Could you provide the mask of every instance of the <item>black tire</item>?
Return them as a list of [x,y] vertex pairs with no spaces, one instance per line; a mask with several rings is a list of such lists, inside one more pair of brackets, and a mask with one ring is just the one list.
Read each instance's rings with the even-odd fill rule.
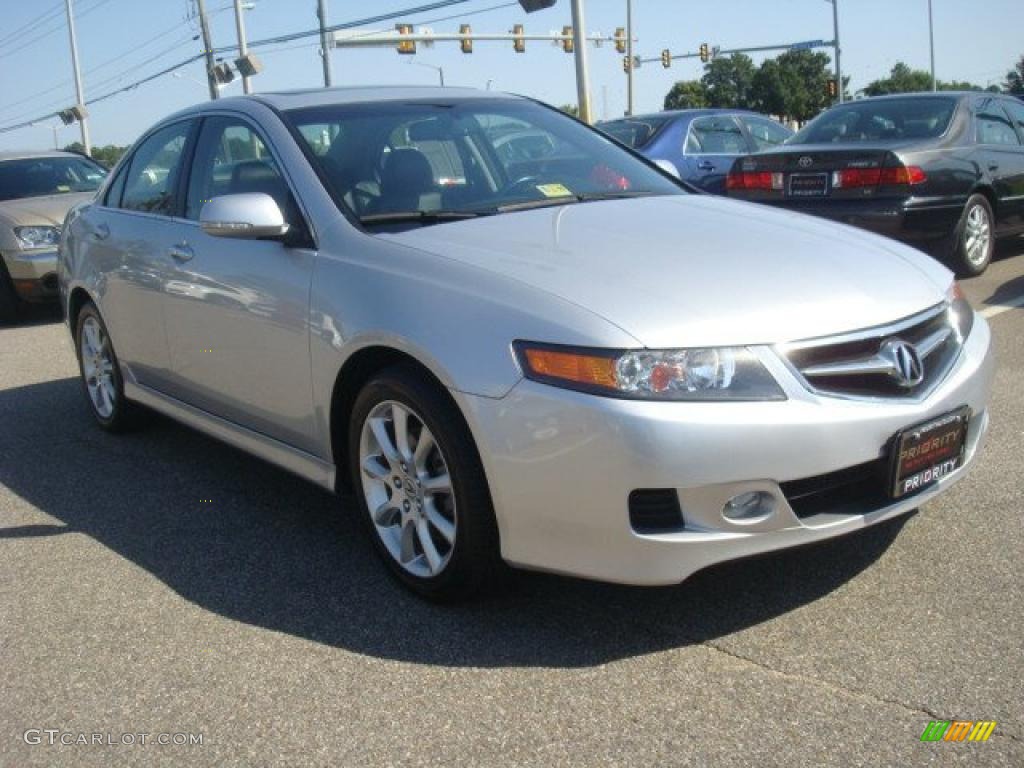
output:
[[[348,445],[349,468],[360,514],[375,548],[390,572],[400,583],[422,597],[441,602],[463,599],[493,590],[502,581],[507,569],[500,557],[498,532],[488,485],[474,441],[460,412],[443,389],[429,380],[412,365],[400,364],[385,369],[371,379],[360,392],[355,402],[349,426]],[[432,434],[445,459],[457,512],[457,523],[450,558],[438,574],[427,577],[416,576],[400,565],[387,549],[372,519],[363,486],[360,464],[360,443],[363,426],[374,408],[388,400],[410,407]]]
[[10,276],[0,256],[0,325],[12,325],[17,321],[19,313],[21,302],[15,291]]
[[[983,194],[973,194],[967,201],[953,236],[948,255],[949,266],[961,277],[972,277],[982,274],[990,264],[995,249],[995,217],[989,200]],[[972,259],[967,248],[969,237],[968,223],[973,212],[983,217],[988,226],[988,242],[979,258]]]
[[[119,362],[111,339],[104,322],[93,302],[86,302],[81,309],[77,319],[74,336],[76,355],[79,364],[80,378],[84,394],[90,410],[100,427],[111,433],[122,433],[139,425],[141,412],[141,407],[127,400],[125,396],[124,385]],[[115,396],[112,411],[107,415],[101,414],[90,393],[83,363],[82,342],[83,328],[90,317],[98,323],[109,346],[109,354],[113,363],[111,378],[114,388]]]

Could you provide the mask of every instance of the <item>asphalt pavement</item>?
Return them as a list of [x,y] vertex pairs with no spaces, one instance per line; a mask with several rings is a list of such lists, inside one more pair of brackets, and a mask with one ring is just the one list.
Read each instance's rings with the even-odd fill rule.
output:
[[[0,329],[0,766],[220,765],[585,766],[1024,765],[1024,524],[1024,344],[1024,240],[1004,244],[986,276],[963,283],[971,301],[989,317],[999,358],[989,440],[972,474],[949,493],[910,516],[820,545],[715,567],[674,588],[634,589],[526,573],[502,596],[467,605],[440,608],[411,598],[385,576],[350,506],[271,466],[162,418],[128,437],[110,437],[94,427],[81,394],[68,333],[53,313],[40,310],[19,327]],[[985,743],[920,742],[929,720],[996,720],[993,736]]]

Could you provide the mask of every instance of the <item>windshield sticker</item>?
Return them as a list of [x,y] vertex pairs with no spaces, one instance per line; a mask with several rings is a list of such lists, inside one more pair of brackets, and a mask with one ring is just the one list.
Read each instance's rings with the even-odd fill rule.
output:
[[536,189],[542,193],[546,197],[559,197],[572,196],[572,192],[566,187],[559,183],[549,183],[549,184],[536,185]]

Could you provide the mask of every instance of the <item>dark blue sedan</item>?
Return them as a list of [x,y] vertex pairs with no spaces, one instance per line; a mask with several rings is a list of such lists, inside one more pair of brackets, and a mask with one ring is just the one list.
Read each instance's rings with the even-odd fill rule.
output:
[[720,109],[689,109],[626,117],[597,124],[597,128],[653,160],[668,160],[675,166],[684,180],[708,192],[724,194],[727,175],[736,157],[778,146],[792,135],[792,131],[774,120],[754,112]]

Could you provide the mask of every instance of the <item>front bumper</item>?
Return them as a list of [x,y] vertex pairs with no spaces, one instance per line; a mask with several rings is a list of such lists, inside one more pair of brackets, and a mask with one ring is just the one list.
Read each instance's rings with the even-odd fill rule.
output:
[[5,253],[3,257],[5,265],[14,285],[15,290],[22,299],[32,301],[56,299],[58,295],[57,266],[57,250],[17,251]]
[[[988,425],[988,404],[994,368],[988,325],[979,317],[946,379],[923,402],[846,400],[810,393],[782,364],[774,371],[789,399],[783,402],[743,403],[667,403],[618,400],[563,390],[523,379],[504,399],[494,399],[455,393],[469,419],[489,481],[500,531],[503,558],[515,565],[614,582],[651,585],[677,583],[713,563],[827,539],[900,515],[930,500],[961,478],[976,456]],[[799,518],[785,498],[779,483],[813,477],[880,459],[896,432],[966,404],[972,410],[964,465],[931,488],[907,498],[852,512],[845,506]],[[634,489],[676,490],[685,522],[683,530],[653,534],[635,533],[628,519],[628,497]],[[722,515],[723,504],[734,495],[758,489],[774,495],[775,508],[771,516],[753,523],[732,522]]]

